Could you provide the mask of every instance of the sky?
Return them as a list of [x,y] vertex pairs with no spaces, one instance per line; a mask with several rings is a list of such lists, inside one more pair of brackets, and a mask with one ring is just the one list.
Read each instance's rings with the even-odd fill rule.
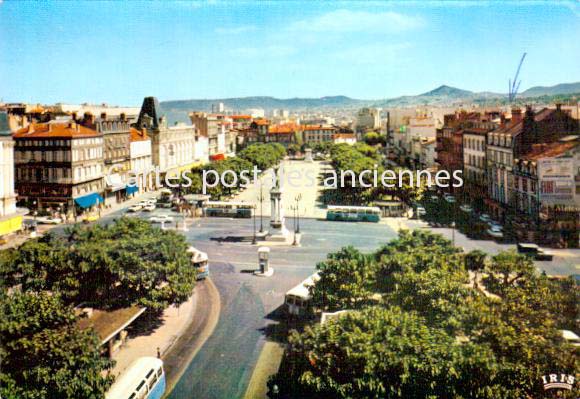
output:
[[108,2],[36,2],[0,0],[0,102],[78,103],[86,102],[139,106],[144,96],[153,95],[162,100],[266,96],[282,98],[342,95],[363,99],[378,99],[423,93],[444,84],[472,91],[507,92],[508,81],[514,74],[523,51],[528,53],[520,75],[523,89],[536,86],[580,81],[580,2],[443,1],[339,2],[290,1]]

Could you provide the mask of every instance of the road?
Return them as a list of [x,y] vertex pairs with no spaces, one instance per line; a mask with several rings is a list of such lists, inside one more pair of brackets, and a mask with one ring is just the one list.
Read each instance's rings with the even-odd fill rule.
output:
[[257,268],[257,247],[244,243],[224,243],[215,239],[236,235],[252,235],[252,224],[250,220],[204,219],[194,223],[186,234],[189,242],[209,254],[212,278],[220,292],[222,307],[219,321],[214,333],[195,357],[168,398],[243,398],[253,370],[267,335],[268,325],[275,322],[273,313],[283,304],[285,292],[313,273],[317,262],[325,259],[327,254],[347,245],[353,245],[366,252],[374,251],[379,245],[388,241],[396,236],[396,232],[386,225],[357,223],[339,223],[305,219],[301,225],[304,234],[302,247],[271,247],[271,266],[275,271],[272,278],[258,278],[248,272]]

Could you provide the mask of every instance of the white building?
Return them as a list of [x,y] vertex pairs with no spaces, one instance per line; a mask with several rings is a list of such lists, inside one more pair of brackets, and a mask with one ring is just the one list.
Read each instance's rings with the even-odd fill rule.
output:
[[155,182],[151,173],[150,173],[153,168],[152,159],[152,150],[151,141],[144,130],[139,130],[131,127],[130,132],[130,168],[136,175],[136,188],[126,188],[129,190],[141,193],[154,188]]
[[8,125],[8,118],[6,112],[0,113],[0,238],[21,229],[22,223],[22,214],[18,213],[16,207],[16,195],[14,189],[14,143]]
[[367,130],[372,130],[380,128],[380,124],[381,120],[380,115],[380,109],[376,108],[367,108],[365,107],[358,111],[356,118],[356,128],[357,132],[363,132]]
[[244,113],[251,115],[252,118],[264,118],[265,116],[265,110],[261,108],[252,108],[245,110]]

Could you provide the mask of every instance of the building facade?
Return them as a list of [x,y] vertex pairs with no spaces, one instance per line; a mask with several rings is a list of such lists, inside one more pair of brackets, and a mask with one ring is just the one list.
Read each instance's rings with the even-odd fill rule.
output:
[[0,238],[20,230],[22,227],[22,212],[19,212],[16,207],[16,199],[14,173],[14,143],[9,126],[8,115],[6,112],[0,112]]
[[135,128],[130,128],[130,170],[134,173],[134,177],[136,185],[132,186],[128,185],[126,190],[128,195],[145,192],[154,188],[155,183],[152,172],[153,168],[152,158],[151,141],[147,135],[145,130],[139,130]]
[[160,105],[155,97],[145,97],[137,122],[134,127],[138,129],[145,129],[146,133],[151,140],[152,150],[152,159],[153,165],[159,167],[160,173],[165,174],[169,172],[174,173],[192,168],[198,164],[195,159],[196,128],[192,125],[179,124],[169,127],[166,118],[162,115]]
[[49,209],[67,213],[70,217],[103,203],[102,193],[104,189],[104,173],[103,134],[72,121],[55,120],[44,124],[32,124],[14,133],[16,186],[18,199],[26,203],[29,208],[36,210]]
[[338,128],[331,126],[324,126],[320,125],[316,126],[312,125],[305,125],[300,127],[303,133],[303,142],[308,144],[312,144],[328,142],[333,142],[336,134],[338,133]]
[[515,159],[519,159],[526,153],[532,151],[534,144],[546,144],[556,142],[564,136],[579,133],[578,121],[572,118],[569,113],[564,111],[559,106],[555,109],[544,108],[537,112],[528,106],[524,115],[520,109],[514,108],[511,113],[511,118],[502,122],[501,126],[488,134],[487,139],[487,161],[488,195],[487,206],[493,216],[502,221],[506,221],[506,215],[510,209],[515,211],[513,204],[514,177],[512,171]]
[[577,136],[571,136],[558,142],[534,145],[531,150],[515,160],[512,171],[513,175],[512,202],[515,212],[510,215],[510,220],[519,241],[534,242],[561,247],[579,247],[580,217],[580,142]]

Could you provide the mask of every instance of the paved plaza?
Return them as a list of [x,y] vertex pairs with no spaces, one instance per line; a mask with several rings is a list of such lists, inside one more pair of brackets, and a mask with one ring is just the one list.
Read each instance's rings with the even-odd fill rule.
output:
[[[284,192],[285,212],[287,217],[293,214],[291,207],[295,205],[294,200],[298,195],[302,195],[299,204],[300,216],[312,218],[324,218],[326,214],[322,204],[318,200],[319,193],[322,189],[321,182],[318,177],[321,171],[326,165],[318,161],[310,162],[287,160],[282,162],[280,170],[281,182]],[[257,214],[270,215],[270,211],[269,192],[272,186],[272,176],[271,169],[261,176],[260,181],[252,185],[242,192],[235,196],[235,200],[259,204],[257,210]],[[260,190],[264,199],[261,207],[259,203]],[[301,179],[293,176],[302,176]]]

